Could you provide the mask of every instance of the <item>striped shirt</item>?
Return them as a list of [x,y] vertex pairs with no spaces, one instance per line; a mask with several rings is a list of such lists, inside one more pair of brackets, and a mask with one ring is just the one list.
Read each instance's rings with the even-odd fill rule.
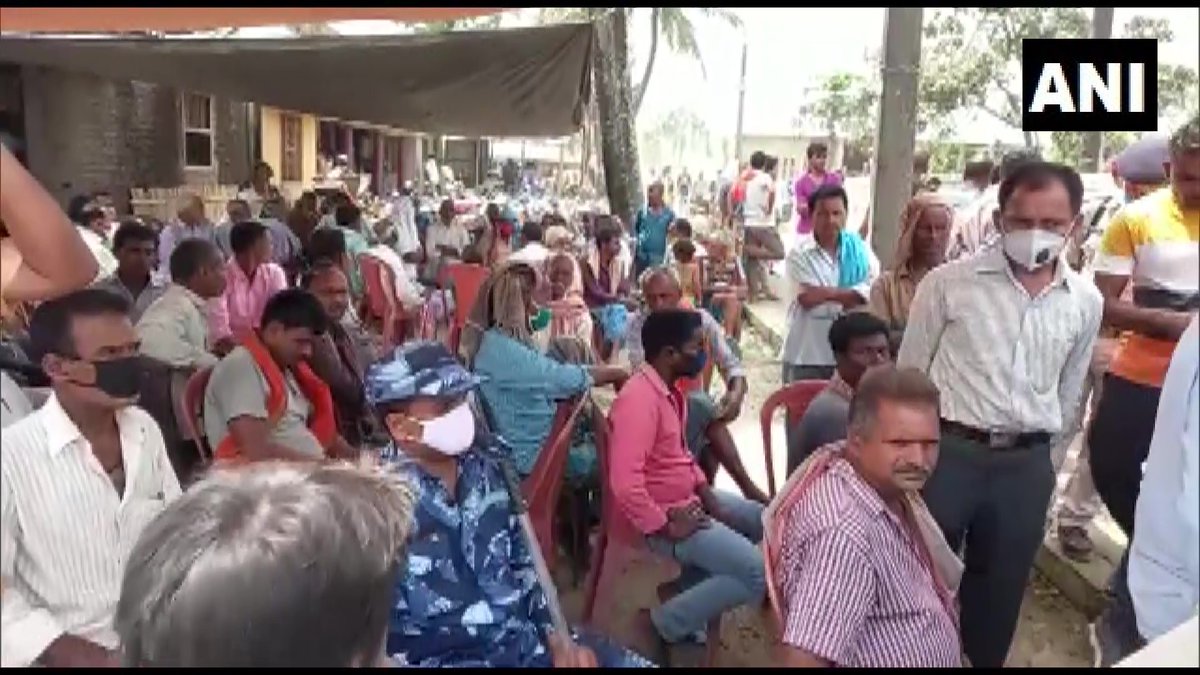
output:
[[941,417],[981,430],[1012,433],[1031,432],[1057,433],[1070,427],[1078,408],[1102,314],[1103,300],[1095,285],[1059,260],[1053,282],[1032,299],[1016,279],[1002,250],[995,245],[970,258],[948,263],[929,272],[917,288],[896,365],[925,371],[941,392]]
[[958,667],[962,662],[956,615],[941,599],[933,577],[918,548],[923,545],[844,459],[838,459],[784,515],[789,530],[783,534],[779,568],[783,624],[782,642],[842,667]]
[[52,394],[41,408],[5,430],[0,445],[0,551],[3,603],[0,631],[0,663],[4,667],[30,666],[53,640],[67,632],[111,649],[119,643],[111,623],[120,591],[124,560],[146,524],[182,491],[169,462],[160,430],[148,413],[133,405],[116,412],[126,479],[124,493],[119,495],[92,452],[91,447]]
[[[1200,291],[1200,245],[1200,209],[1184,210],[1174,196],[1173,191],[1167,186],[1123,207],[1113,218],[1105,232],[1093,264],[1095,273],[1131,277],[1134,301],[1139,306],[1180,308],[1191,302],[1194,310],[1197,295]],[[1175,341],[1156,339],[1129,332],[1111,367],[1111,372],[1119,377],[1145,386],[1161,387],[1175,346]]]

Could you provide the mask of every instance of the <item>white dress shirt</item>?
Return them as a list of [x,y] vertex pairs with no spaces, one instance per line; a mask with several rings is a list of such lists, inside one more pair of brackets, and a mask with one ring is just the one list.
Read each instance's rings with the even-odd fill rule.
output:
[[34,408],[24,390],[5,372],[0,371],[0,428],[5,428],[32,413]]
[[81,434],[53,394],[40,409],[5,430],[0,445],[0,556],[0,575],[3,585],[0,624],[0,665],[6,667],[31,666],[53,640],[67,632],[111,649],[119,645],[112,623],[127,556],[143,529],[181,490],[168,458],[160,430],[147,412],[133,405],[116,412],[126,477],[124,495],[120,495]]
[[1200,597],[1200,324],[1195,316],[1175,349],[1163,386],[1153,434],[1136,509],[1134,537],[1131,543],[1128,576],[1139,631],[1146,640],[1154,640],[1196,615]]
[[442,256],[437,247],[446,246],[458,250],[460,257],[463,251],[470,243],[471,239],[470,234],[457,217],[449,226],[439,222],[430,223],[426,231],[426,255],[429,265],[436,269]]
[[[392,215],[392,222],[397,234],[397,240],[394,248],[401,257],[420,250],[421,246],[418,231],[416,225],[416,210],[411,197],[402,196],[393,202]],[[416,279],[418,275],[417,265],[413,263],[403,263],[410,278]]]
[[1099,330],[1103,304],[1102,296],[1092,282],[1074,271],[1060,257],[1052,283],[1033,299],[1017,280],[1003,251],[994,245],[972,258],[947,263],[929,272],[917,286],[896,365],[924,371],[941,391],[941,417],[984,431],[1013,433],[1046,432],[1053,434],[1071,428]]
[[183,285],[171,284],[161,297],[148,307],[136,325],[136,331],[141,342],[140,353],[176,368],[201,368],[215,366],[219,359],[209,351],[207,343],[208,327],[206,315],[207,307],[206,301]]
[[[841,268],[838,260],[819,245],[813,236],[799,239],[785,260],[785,269],[792,298],[788,311],[788,327],[780,359],[786,364],[805,366],[832,366],[835,362],[829,338],[831,324],[845,311],[841,303],[829,302],[805,310],[796,299],[802,286],[837,288]],[[865,302],[869,299],[870,287],[879,275],[879,261],[867,245],[869,271],[866,279],[853,289]]]

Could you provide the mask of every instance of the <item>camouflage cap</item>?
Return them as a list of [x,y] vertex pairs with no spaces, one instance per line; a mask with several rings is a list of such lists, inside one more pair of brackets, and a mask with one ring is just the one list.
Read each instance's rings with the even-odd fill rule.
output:
[[364,379],[367,399],[372,407],[406,400],[416,397],[459,397],[475,389],[485,379],[472,373],[453,357],[442,343],[430,341],[411,342],[396,348],[392,354],[369,367]]
[[1200,113],[1192,117],[1189,121],[1173,133],[1170,140],[1170,148],[1172,152],[1194,151],[1200,148]]

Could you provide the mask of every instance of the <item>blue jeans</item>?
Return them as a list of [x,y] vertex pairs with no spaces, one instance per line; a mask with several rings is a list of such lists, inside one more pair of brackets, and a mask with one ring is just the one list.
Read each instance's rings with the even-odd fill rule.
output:
[[651,612],[651,618],[660,635],[668,642],[677,642],[706,628],[710,620],[739,605],[761,603],[766,593],[765,569],[761,551],[757,545],[762,537],[762,505],[725,492],[715,492],[723,514],[730,522],[726,523],[711,519],[709,526],[696,532],[686,539],[676,542],[659,537],[648,537],[648,545],[654,552],[674,558],[684,568],[679,582],[682,592]]

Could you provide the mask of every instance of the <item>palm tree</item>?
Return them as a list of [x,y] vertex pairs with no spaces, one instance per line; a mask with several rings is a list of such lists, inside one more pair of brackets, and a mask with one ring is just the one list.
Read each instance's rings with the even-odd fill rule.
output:
[[699,63],[702,73],[706,78],[706,72],[701,52],[696,37],[695,27],[689,14],[693,10],[708,18],[719,18],[732,27],[740,29],[743,24],[740,18],[729,10],[721,8],[702,7],[696,8],[665,7],[651,9],[651,38],[649,55],[634,97],[633,110],[635,115],[639,111],[653,71],[660,36],[673,51],[693,58]]

